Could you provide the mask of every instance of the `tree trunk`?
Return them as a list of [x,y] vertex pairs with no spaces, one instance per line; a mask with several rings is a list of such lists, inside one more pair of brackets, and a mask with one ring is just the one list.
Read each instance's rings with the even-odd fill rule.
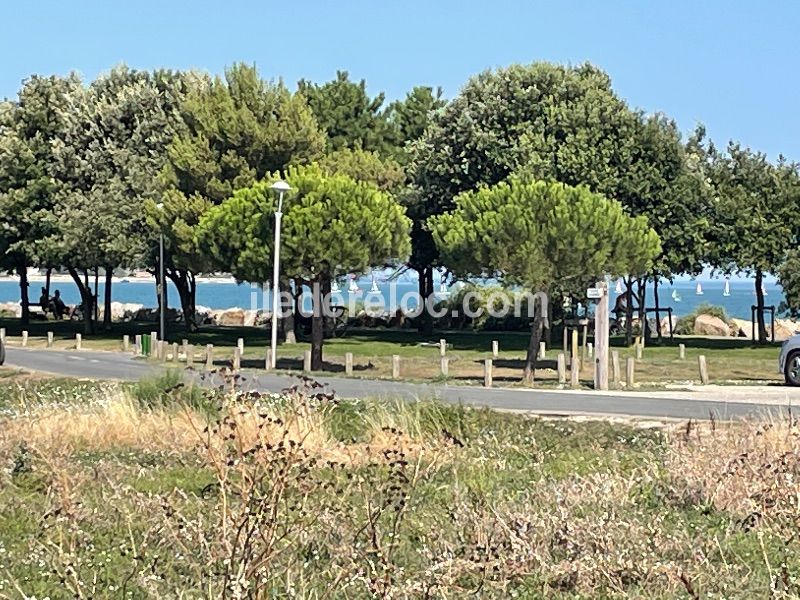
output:
[[20,281],[21,315],[21,321],[24,326],[30,323],[30,317],[29,298],[28,291],[29,283],[27,275],[27,266],[23,265],[19,265],[17,269]]
[[433,266],[425,266],[422,270],[418,270],[419,276],[419,292],[422,309],[419,319],[418,331],[426,335],[431,335],[433,332],[433,317],[427,309],[428,298],[433,294]]
[[[279,321],[279,337],[285,342],[287,338],[287,334],[295,331],[294,304],[290,282],[287,280],[280,280],[279,284],[281,296],[280,297],[280,305],[281,315]],[[284,295],[288,293],[289,299],[284,300]]]
[[112,291],[113,269],[107,266],[105,273],[104,298],[104,314],[103,325],[104,329],[110,329],[112,324],[111,306],[112,300]]
[[98,319],[99,301],[99,267],[95,267],[94,272],[94,287],[92,307],[92,316],[95,323],[97,323]]
[[50,296],[51,280],[51,276],[52,268],[48,267],[46,271],[46,279],[45,286],[46,294],[49,299]]
[[653,273],[654,289],[654,305],[655,311],[657,339],[661,342],[662,338],[659,300],[658,289],[659,278],[657,273]]
[[317,371],[322,370],[323,363],[324,323],[323,290],[323,285],[324,281],[319,281],[324,277],[320,275],[321,277],[311,283],[312,290],[313,306],[311,343],[311,367],[312,371]]
[[625,292],[626,304],[625,308],[626,322],[626,345],[631,346],[633,342],[633,331],[632,327],[633,311],[633,279],[628,276],[625,280],[626,291]]
[[649,329],[647,320],[646,305],[646,297],[647,277],[637,279],[637,300],[638,304],[637,308],[640,324],[641,335],[644,340],[649,339]]
[[92,293],[88,283],[88,272],[84,270],[83,279],[74,267],[68,267],[68,271],[79,290],[83,307],[84,333],[88,335],[94,333],[94,322],[92,319]]
[[293,307],[294,314],[293,319],[293,325],[295,338],[299,340],[303,332],[303,328],[302,323],[304,319],[301,319],[302,315],[302,304],[303,280],[299,278],[294,280]]
[[534,382],[535,364],[538,353],[539,344],[542,338],[543,326],[543,320],[540,307],[539,311],[535,313],[534,320],[531,329],[531,334],[527,351],[526,356],[523,375],[523,381],[525,385],[531,386]]
[[759,269],[757,269],[755,278],[756,294],[756,313],[758,337],[758,341],[761,343],[766,343],[767,339],[767,333],[765,324],[764,309],[763,280],[763,272]]
[[195,276],[192,272],[182,269],[166,269],[166,275],[174,284],[178,292],[186,330],[188,332],[193,332],[197,330],[196,315],[196,283]]

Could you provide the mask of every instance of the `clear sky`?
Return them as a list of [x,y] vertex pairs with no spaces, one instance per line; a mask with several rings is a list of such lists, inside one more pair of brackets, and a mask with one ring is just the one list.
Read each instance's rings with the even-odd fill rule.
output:
[[591,61],[609,72],[617,90],[632,106],[670,114],[686,132],[702,121],[717,144],[734,138],[775,158],[779,153],[800,161],[800,78],[797,73],[797,41],[800,28],[800,1],[727,0],[593,1],[352,0],[217,1],[137,0],[128,1],[0,0],[0,97],[14,96],[21,80],[30,74],[64,74],[74,69],[89,79],[121,62],[134,67],[198,68],[216,73],[234,61],[256,62],[265,78],[282,78],[293,85],[300,77],[320,81],[332,78],[337,69],[348,70],[354,78],[366,78],[371,92],[384,91],[391,100],[417,84],[441,85],[450,98],[473,73],[497,66],[541,60],[574,63]]

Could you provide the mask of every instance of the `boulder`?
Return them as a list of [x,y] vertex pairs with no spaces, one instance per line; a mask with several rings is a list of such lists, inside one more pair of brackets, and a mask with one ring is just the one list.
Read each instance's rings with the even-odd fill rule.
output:
[[707,314],[702,314],[697,316],[694,322],[694,333],[700,335],[706,335],[727,337],[730,336],[730,326],[724,321],[718,317]]
[[673,315],[671,317],[669,316],[661,318],[660,327],[662,336],[668,336],[670,332],[670,318],[672,322],[672,329],[673,333],[675,332],[678,324],[678,320],[677,316]]
[[752,339],[753,328],[751,321],[743,319],[733,318],[731,320],[732,327],[731,328],[731,336]]
[[[800,331],[800,324],[797,323],[788,319],[775,319],[775,340],[779,341],[783,341],[791,337]],[[767,324],[768,332],[769,334],[769,324]]]
[[[112,321],[131,321],[137,313],[144,308],[143,304],[111,302],[111,317]],[[101,321],[104,317],[105,307],[101,306],[99,313]]]
[[227,309],[216,315],[217,324],[223,326],[243,326],[245,323],[245,311],[240,308],[230,308],[232,309]]
[[12,315],[17,318],[21,317],[21,305],[17,302],[8,302],[4,303],[0,303],[0,315]]

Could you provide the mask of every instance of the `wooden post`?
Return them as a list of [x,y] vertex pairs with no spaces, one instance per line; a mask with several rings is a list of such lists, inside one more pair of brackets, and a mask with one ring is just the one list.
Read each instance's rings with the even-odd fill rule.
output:
[[392,379],[400,379],[400,355],[392,355]]
[[54,340],[54,334],[52,331],[48,331],[47,334],[47,340],[46,347],[48,348],[52,347]]
[[440,367],[441,375],[445,377],[447,377],[449,373],[449,360],[446,356],[442,356],[440,360]]
[[345,372],[347,376],[353,376],[353,355],[350,351],[345,354]]
[[445,358],[446,354],[446,340],[444,339],[440,339],[439,342],[440,356]]
[[709,381],[706,358],[704,355],[698,355],[698,362],[699,372],[701,384],[706,385]]
[[635,366],[635,361],[633,357],[628,357],[626,361],[626,389],[633,389],[635,382],[634,374]]
[[266,353],[265,366],[265,370],[271,370],[272,366],[272,350],[271,348],[267,348]]
[[577,362],[578,358],[579,346],[579,333],[577,328],[572,330],[571,335],[571,343],[570,366],[571,366],[573,362]]
[[244,338],[238,338],[237,341],[237,346],[239,350],[241,355],[243,355],[244,354],[245,344]]
[[6,328],[0,328],[0,342],[5,342],[6,336]]
[[179,355],[179,346],[177,342],[173,342],[171,346],[172,351],[171,356],[171,361],[175,363],[179,362],[178,361]]
[[492,359],[485,359],[484,364],[484,387],[492,387],[493,379],[493,364]]
[[142,338],[141,334],[136,334],[135,336],[135,340],[134,344],[135,348],[135,353],[137,356],[142,354]]
[[546,342],[543,341],[539,343],[539,347],[538,358],[540,360],[544,360],[546,357]]
[[681,343],[680,345],[679,343],[679,359],[681,360],[685,360],[685,344]]
[[167,341],[163,340],[159,340],[158,345],[158,349],[159,353],[158,358],[162,361],[166,361],[167,357],[167,351],[169,346]]
[[636,361],[642,361],[643,347],[641,343],[637,343],[635,346],[635,351]]
[[493,341],[492,342],[492,354],[493,358],[497,358],[499,355],[499,341],[495,340]]
[[311,372],[311,351],[307,349],[304,353],[303,371],[307,372]]
[[193,367],[194,363],[194,345],[187,344],[185,348],[186,350],[186,363],[187,367]]
[[22,331],[22,346],[26,348],[28,341],[28,332],[29,331],[26,330]]
[[566,382],[566,360],[564,352],[560,352],[557,357],[558,383],[562,384]]
[[[596,284],[596,288],[601,289],[601,296],[598,300],[595,310],[594,340],[595,344],[595,361],[594,359],[595,370],[594,385],[596,390],[609,390],[609,384],[608,370],[609,366],[609,295],[607,282],[603,281]],[[617,375],[615,381],[618,381],[618,356],[617,359]]]
[[124,352],[128,352],[130,348],[130,337],[128,334],[124,334],[122,342]]
[[181,344],[183,353],[186,355],[188,353],[188,349],[189,343],[188,339],[182,339]]
[[[213,344],[207,344],[206,347],[205,368],[207,372],[213,370]],[[177,343],[176,348],[177,350]]]
[[574,389],[579,387],[580,359],[576,356],[575,358],[574,356],[570,365],[570,386]]
[[569,332],[568,327],[564,323],[562,337],[562,342],[563,352],[565,355],[569,353],[568,342]]
[[587,353],[587,346],[588,328],[588,324],[584,323],[582,326],[581,354],[581,360],[585,360]]
[[620,359],[618,351],[614,350],[611,354],[612,370],[612,376],[615,387],[618,387],[620,383]]
[[587,343],[587,355],[589,359],[593,358],[593,353],[594,355],[593,348],[593,344],[591,343]]
[[155,349],[156,347],[156,342],[159,338],[158,332],[156,331],[151,331],[151,348]]
[[233,361],[233,368],[234,372],[240,371],[241,365],[241,350],[238,345],[234,348]]

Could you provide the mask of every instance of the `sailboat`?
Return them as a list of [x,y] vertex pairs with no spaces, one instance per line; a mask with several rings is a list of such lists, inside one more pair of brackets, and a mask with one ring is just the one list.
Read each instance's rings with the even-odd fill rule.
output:
[[673,289],[671,296],[673,301],[678,302],[680,302],[682,299],[680,295],[677,290]]
[[695,291],[696,295],[703,295],[704,293],[700,282],[697,282]]
[[451,294],[450,293],[447,289],[443,275],[440,280],[440,286],[437,295],[442,296],[448,296]]
[[380,293],[380,290],[376,281],[374,274],[372,276],[372,281],[370,291],[370,293]]
[[358,293],[361,291],[358,286],[354,275],[350,275],[350,282],[348,288],[348,292],[354,294]]
[[730,280],[726,278],[724,287],[723,296],[728,297],[731,295],[730,288]]
[[337,280],[333,279],[331,282],[331,293],[340,293],[340,287]]
[[762,282],[762,288],[761,288],[763,297],[768,295],[767,291],[765,287]]
[[615,293],[619,295],[624,293],[624,291],[621,278],[616,281]]

